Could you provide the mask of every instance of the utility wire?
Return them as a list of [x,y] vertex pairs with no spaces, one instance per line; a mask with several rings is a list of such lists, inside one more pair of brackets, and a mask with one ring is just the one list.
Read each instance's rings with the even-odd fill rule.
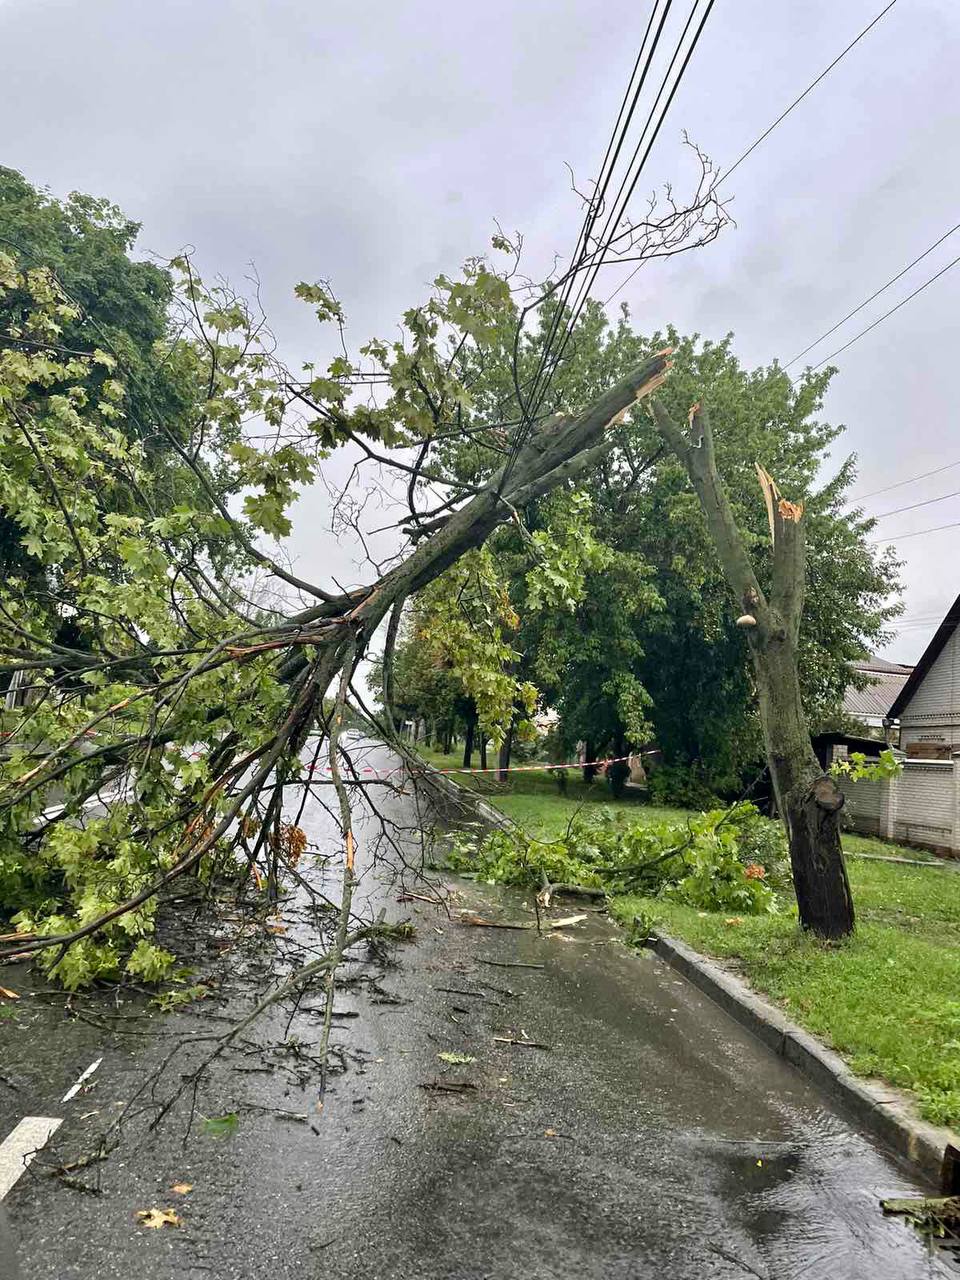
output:
[[[594,262],[588,267],[588,282],[579,284],[574,305],[558,349],[550,351],[564,308],[558,307],[545,348],[541,352],[533,393],[522,411],[522,420],[503,471],[499,487],[501,491],[546,397],[547,392],[581,314],[597,271],[602,264],[609,228],[614,228],[622,218],[702,32],[715,0],[708,0],[699,24],[662,107],[660,103],[701,0],[695,0],[627,167],[599,238],[599,250],[593,253]],[[589,259],[589,236],[602,210],[602,203],[594,198],[585,220],[586,233],[581,233],[577,255],[569,271],[563,297],[568,299],[577,276]],[[634,95],[634,101],[638,99],[669,9],[668,0]],[[613,174],[612,164],[603,185],[603,196]],[[647,38],[653,18],[652,14],[643,41]],[[641,158],[637,159],[646,139],[646,145]],[[650,133],[651,125],[659,110],[659,115]],[[633,113],[632,107],[627,122]]]
[[872,545],[880,543],[889,543],[898,542],[906,539],[925,535],[956,527],[960,527],[960,521],[957,521],[939,526],[898,535],[888,538],[872,539],[868,540],[868,545]]
[[892,490],[941,473],[960,466],[960,459],[953,462],[873,491],[848,499],[849,502],[861,502],[867,499]]
[[[898,0],[891,0],[872,20],[834,59],[740,156],[717,180],[717,186],[726,181],[730,176],[747,158],[839,63],[869,32],[895,4]],[[607,306],[635,277],[644,264],[640,263],[633,270],[605,301],[603,305]]]
[[816,365],[811,367],[809,371],[814,372],[846,350],[861,338],[870,332],[932,284],[960,261],[959,255],[943,267],[899,302],[844,344],[835,350]]
[[[533,381],[533,390],[528,403],[532,406],[537,399],[537,391],[550,359],[550,353],[575,283],[576,271],[588,248],[591,234],[604,206],[608,187],[611,181],[634,114],[639,103],[653,59],[672,5],[672,0],[667,0],[648,51],[647,44],[657,16],[660,0],[654,0],[637,56],[600,169],[595,190],[587,208],[568,272],[560,293],[549,331],[542,347]],[[536,408],[524,414],[525,405],[520,404],[521,416],[536,417]]]
[[558,364],[575,329],[603,263],[606,248],[626,211],[700,37],[715,0],[708,0],[697,30],[688,46],[665,103],[661,110],[660,101],[666,90],[696,14],[700,0],[694,0],[693,4],[640,135],[637,145],[599,238],[599,250],[594,256],[594,260],[580,281],[577,298],[560,348],[555,359]]
[[782,367],[786,369],[792,366],[817,345],[828,337],[900,279],[941,244],[945,240],[960,228],[959,222],[942,235],[931,245],[894,276],[824,333],[818,337]]
[[895,4],[897,0],[891,0],[873,19],[774,121],[719,178],[718,182],[724,182],[770,134],[808,95],[870,31]]
[[960,491],[955,491],[948,494],[922,501],[876,515],[869,517],[870,519],[877,520],[890,516],[934,504],[951,498],[960,497]]

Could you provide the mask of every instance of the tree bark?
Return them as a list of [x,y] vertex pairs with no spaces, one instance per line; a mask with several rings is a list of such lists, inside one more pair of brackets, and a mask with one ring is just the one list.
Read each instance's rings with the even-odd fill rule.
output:
[[486,770],[488,766],[487,746],[488,742],[486,733],[481,727],[480,731],[479,744],[480,769]]
[[472,711],[468,716],[466,722],[463,761],[462,768],[470,768],[472,765],[472,759],[475,731],[477,720],[476,712]]
[[825,774],[813,750],[799,687],[797,647],[805,581],[805,554],[802,508],[782,501],[769,503],[774,551],[771,595],[768,602],[761,589],[716,467],[711,428],[707,414],[700,405],[691,410],[689,432],[684,432],[656,401],[650,407],[661,436],[685,466],[697,494],[728,585],[736,598],[752,661],[767,758],[777,803],[785,823],[801,926],[830,940],[847,936],[854,928],[854,909],[840,841],[839,812],[844,799],[835,782]]
[[504,782],[508,781],[508,772],[510,764],[514,731],[514,726],[512,721],[499,749],[497,781]]

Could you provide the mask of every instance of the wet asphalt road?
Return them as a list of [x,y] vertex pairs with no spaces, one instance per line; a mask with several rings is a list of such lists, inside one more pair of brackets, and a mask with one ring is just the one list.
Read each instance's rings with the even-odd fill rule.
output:
[[[322,1116],[316,1113],[316,1075],[308,1054],[320,1031],[315,1009],[272,1014],[249,1044],[217,1065],[198,1096],[200,1114],[239,1111],[237,1132],[219,1140],[187,1128],[183,1107],[153,1136],[133,1123],[109,1161],[82,1175],[101,1186],[97,1197],[27,1172],[5,1201],[19,1239],[24,1280],[197,1280],[201,1278],[503,1280],[509,1277],[722,1278],[908,1280],[959,1275],[899,1221],[881,1217],[878,1198],[924,1191],[800,1077],[650,954],[633,954],[600,915],[540,938],[535,932],[471,927],[458,920],[462,908],[505,920],[528,921],[522,898],[466,882],[452,884],[451,915],[421,901],[397,903],[398,887],[390,877],[366,880],[369,896],[417,922],[418,939],[384,957],[359,950],[337,1003],[336,1039],[347,1070],[333,1079]],[[175,1039],[243,1011],[269,959],[239,956],[220,1000],[202,1010],[141,1017],[142,1004],[77,1006],[91,1021],[72,1016],[56,997],[29,996],[27,975],[5,970],[3,983],[24,990],[17,1022],[0,1022],[0,1072],[18,1087],[0,1084],[0,1141],[23,1114],[65,1117],[54,1144],[60,1160],[80,1155]],[[153,1231],[137,1225],[137,1209],[176,1208],[183,1225]],[[58,1101],[85,1066],[104,1057],[87,1090],[67,1104]],[[327,820],[315,807],[304,824],[313,835]],[[476,1058],[458,1066],[437,1057],[450,1051]],[[193,1185],[186,1196],[169,1190],[176,1182]]]

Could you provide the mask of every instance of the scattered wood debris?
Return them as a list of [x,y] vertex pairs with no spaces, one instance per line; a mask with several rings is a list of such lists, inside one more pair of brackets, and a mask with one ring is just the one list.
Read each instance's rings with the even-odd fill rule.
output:
[[421,1083],[419,1087],[430,1092],[449,1093],[460,1093],[479,1090],[479,1086],[475,1083],[470,1081],[452,1081],[434,1080]]
[[460,922],[474,927],[481,927],[499,929],[528,930],[534,927],[532,923],[515,923],[490,920],[471,912],[463,911],[460,915]]
[[494,1036],[495,1043],[502,1043],[514,1046],[534,1048],[544,1050],[549,1050],[553,1047],[544,1043],[523,1038]]

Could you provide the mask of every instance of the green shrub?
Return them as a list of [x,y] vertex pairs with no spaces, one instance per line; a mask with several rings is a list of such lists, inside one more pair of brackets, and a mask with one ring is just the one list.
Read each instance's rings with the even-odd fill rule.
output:
[[691,765],[660,765],[650,771],[648,778],[648,794],[651,802],[657,806],[706,810],[715,807],[720,801],[698,768]]

